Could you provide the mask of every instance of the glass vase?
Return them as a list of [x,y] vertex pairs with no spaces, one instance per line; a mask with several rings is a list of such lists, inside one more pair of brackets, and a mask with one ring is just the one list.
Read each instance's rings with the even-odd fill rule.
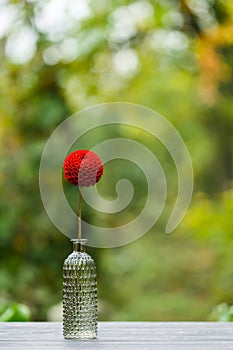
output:
[[77,239],[73,241],[73,252],[65,259],[63,267],[63,334],[65,339],[92,339],[97,337],[97,292],[96,269],[95,263],[91,256],[86,253],[85,249],[87,240],[81,239],[82,240]]

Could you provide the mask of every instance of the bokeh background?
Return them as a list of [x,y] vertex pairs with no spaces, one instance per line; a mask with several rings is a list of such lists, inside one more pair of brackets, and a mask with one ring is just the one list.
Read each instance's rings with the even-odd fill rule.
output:
[[[118,101],[137,103],[151,108],[163,115],[176,127],[188,147],[193,163],[195,179],[194,195],[185,219],[171,236],[165,233],[166,222],[176,195],[177,177],[175,166],[164,148],[146,135],[119,128],[100,130],[88,138],[93,146],[100,138],[132,136],[153,149],[165,170],[169,185],[169,193],[165,211],[156,225],[140,239],[126,246],[112,249],[87,249],[96,260],[98,271],[99,320],[176,321],[222,320],[229,321],[233,318],[233,244],[233,189],[232,185],[233,159],[233,2],[229,0],[141,0],[135,1],[117,0],[83,0],[15,1],[1,0],[0,5],[0,170],[0,228],[1,250],[0,287],[0,320],[58,320],[61,316],[62,284],[62,263],[72,248],[68,239],[59,232],[48,219],[40,199],[38,178],[41,153],[51,133],[65,118],[82,109],[100,103]],[[114,226],[123,220],[138,215],[140,200],[146,195],[146,187],[140,173],[126,164],[122,168],[116,160],[106,170],[106,178],[115,181],[102,180],[102,195],[115,197],[114,182],[123,176],[134,182],[136,200],[125,212],[106,218],[84,204],[85,219],[98,224],[99,217]],[[74,198],[72,185],[63,184],[69,198]],[[80,148],[86,148],[84,139]]]

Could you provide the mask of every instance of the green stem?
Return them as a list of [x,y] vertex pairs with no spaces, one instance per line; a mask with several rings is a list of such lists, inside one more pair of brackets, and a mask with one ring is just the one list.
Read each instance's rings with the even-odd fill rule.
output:
[[78,211],[78,239],[81,240],[81,221],[82,223],[81,216],[82,200],[82,198],[81,189],[79,195]]

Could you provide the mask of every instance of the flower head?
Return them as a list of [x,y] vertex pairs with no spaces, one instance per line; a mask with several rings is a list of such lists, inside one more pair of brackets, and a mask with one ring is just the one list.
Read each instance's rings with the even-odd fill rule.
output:
[[65,159],[63,165],[64,171],[64,175],[65,179],[75,186],[86,187],[92,186],[96,184],[100,179],[103,173],[104,168],[101,160],[97,154],[89,150],[78,150],[69,154]]

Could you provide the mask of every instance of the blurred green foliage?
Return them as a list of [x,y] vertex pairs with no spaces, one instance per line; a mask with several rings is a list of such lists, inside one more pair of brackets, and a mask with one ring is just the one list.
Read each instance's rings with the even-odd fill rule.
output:
[[226,322],[233,321],[233,306],[229,306],[225,303],[222,303],[218,305],[212,310],[211,316],[210,314],[210,319],[216,321],[222,322]]
[[[176,195],[177,183],[176,170],[166,150],[148,136],[127,129],[101,130],[80,141],[80,148],[88,148],[109,137],[132,137],[153,150],[161,163],[168,179],[168,197],[165,211],[156,225],[147,235],[129,245],[113,249],[88,249],[97,262],[100,308],[100,320],[207,320],[212,308],[221,303],[233,304],[233,231],[232,227],[233,207],[232,181],[233,161],[233,64],[233,8],[231,0],[190,0],[88,1],[7,1],[1,2],[0,49],[2,57],[0,64],[0,153],[0,229],[1,251],[0,288],[2,300],[9,303],[15,301],[29,306],[33,320],[47,320],[48,309],[62,300],[62,263],[71,250],[70,242],[49,222],[39,196],[38,172],[41,154],[49,135],[68,116],[83,108],[99,103],[118,101],[138,103],[156,110],[167,118],[177,129],[185,141],[191,155],[195,176],[194,198],[184,221],[172,235],[164,235],[164,228]],[[125,173],[120,174],[117,160],[105,168],[116,181],[123,175],[135,184],[138,205],[144,202],[146,188],[140,175],[129,166],[124,167]],[[138,213],[139,208],[135,203],[127,211],[108,218],[84,205],[84,218],[97,224],[122,222]],[[216,309],[216,319],[232,320],[231,309],[222,306]],[[64,184],[67,197],[75,208],[76,192],[68,184]],[[21,310],[11,305],[1,316],[8,320]],[[104,195],[115,195],[114,182],[104,189],[99,186]]]
[[2,305],[1,304],[0,313],[0,322],[14,322],[16,321],[21,322],[30,321],[30,312],[29,308],[25,305],[21,304],[11,303],[12,304]]

